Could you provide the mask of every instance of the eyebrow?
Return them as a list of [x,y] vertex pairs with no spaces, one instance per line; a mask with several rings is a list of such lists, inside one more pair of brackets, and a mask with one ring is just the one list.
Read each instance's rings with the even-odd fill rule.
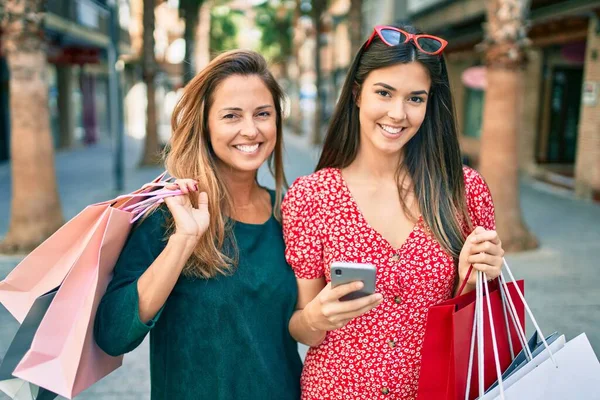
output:
[[[375,82],[374,86],[381,86],[391,91],[396,91],[396,88],[393,87],[387,84],[380,82],[376,83]],[[428,95],[428,92],[425,90],[421,90],[417,91],[414,91],[409,94],[415,95],[418,95],[423,94]]]
[[[243,111],[242,108],[236,107],[229,107],[221,109],[221,111]],[[256,110],[260,110],[269,108],[273,108],[273,106],[268,104],[266,105],[262,105],[256,108]]]

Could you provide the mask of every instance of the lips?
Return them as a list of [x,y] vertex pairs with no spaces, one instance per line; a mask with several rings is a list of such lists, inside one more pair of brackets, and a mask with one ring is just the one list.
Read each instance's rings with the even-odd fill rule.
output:
[[251,154],[257,151],[260,145],[260,143],[256,143],[252,144],[246,144],[234,145],[235,148],[242,152],[247,154]]
[[382,130],[383,129],[386,132],[392,135],[396,135],[401,133],[404,129],[407,129],[404,127],[395,127],[387,125],[378,124]]

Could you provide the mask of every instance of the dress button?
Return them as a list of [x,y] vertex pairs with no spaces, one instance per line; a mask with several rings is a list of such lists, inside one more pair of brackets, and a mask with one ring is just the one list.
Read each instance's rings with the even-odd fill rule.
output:
[[389,340],[388,342],[388,346],[393,349],[394,348],[396,347],[396,342],[393,340]]
[[399,261],[400,257],[401,256],[397,253],[395,253],[391,256],[391,260],[394,262],[395,262]]
[[402,303],[402,299],[401,296],[397,296],[394,298],[394,302],[397,304],[401,304]]
[[389,389],[386,387],[382,387],[381,389],[381,393],[384,395],[388,395],[389,393]]

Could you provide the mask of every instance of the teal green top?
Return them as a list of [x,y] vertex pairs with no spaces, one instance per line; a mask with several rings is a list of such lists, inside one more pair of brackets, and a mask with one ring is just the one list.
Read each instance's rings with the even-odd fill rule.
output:
[[137,280],[159,255],[166,245],[166,218],[168,211],[165,206],[150,216],[132,231],[116,265],[113,278],[99,306],[94,327],[95,338],[99,346],[110,355],[124,354],[136,348],[150,331],[151,399],[245,400],[270,399],[285,400],[300,399],[300,376],[302,365],[297,349],[297,344],[289,334],[288,324],[296,305],[297,287],[293,272],[285,260],[281,224],[272,216],[266,223],[257,225],[234,222],[233,231],[239,253],[239,264],[232,274],[211,279],[194,279],[181,276],[161,311],[145,325],[139,318]]

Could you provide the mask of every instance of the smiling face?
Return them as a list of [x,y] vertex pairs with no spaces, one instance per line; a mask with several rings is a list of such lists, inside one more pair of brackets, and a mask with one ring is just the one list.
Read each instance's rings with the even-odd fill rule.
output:
[[362,86],[356,103],[359,108],[360,132],[360,151],[367,151],[384,156],[401,156],[403,147],[418,131],[425,117],[431,84],[431,80],[425,67],[417,61],[405,64],[399,64],[374,70],[369,73]]
[[213,101],[208,114],[208,126],[211,145],[220,165],[240,172],[256,172],[272,153],[277,140],[277,119],[273,96],[261,78],[255,75],[246,76],[238,75],[233,75],[222,81],[213,92]]

